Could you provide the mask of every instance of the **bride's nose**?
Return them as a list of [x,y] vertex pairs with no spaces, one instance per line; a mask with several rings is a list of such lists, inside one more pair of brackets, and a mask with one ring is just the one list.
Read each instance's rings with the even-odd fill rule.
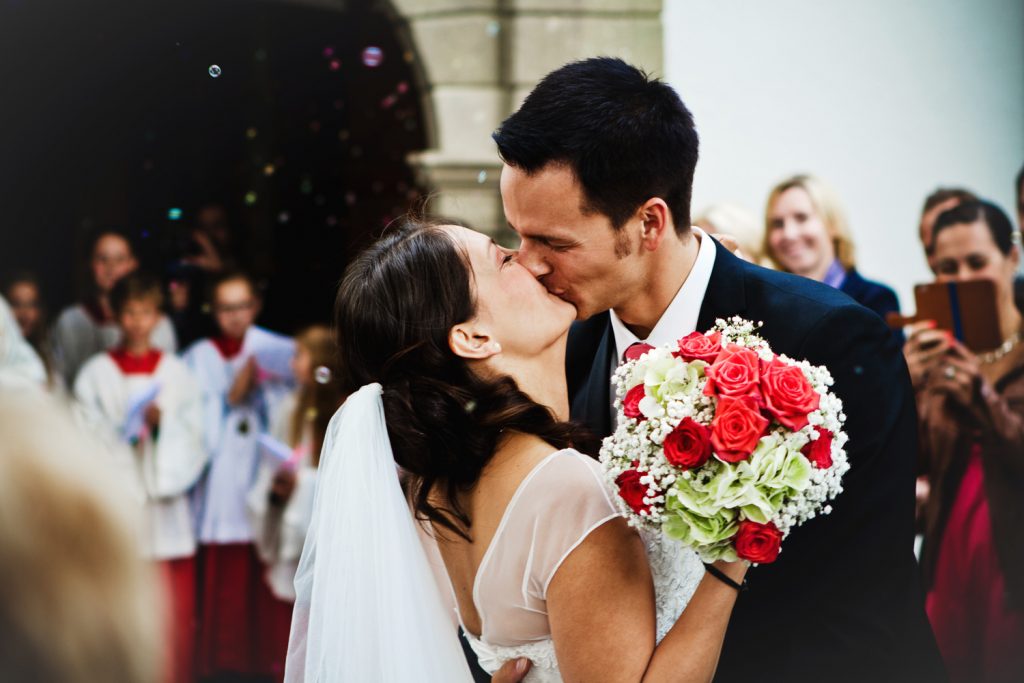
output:
[[536,278],[541,278],[551,273],[553,270],[537,249],[532,248],[525,240],[521,245],[516,256],[516,261],[525,268]]

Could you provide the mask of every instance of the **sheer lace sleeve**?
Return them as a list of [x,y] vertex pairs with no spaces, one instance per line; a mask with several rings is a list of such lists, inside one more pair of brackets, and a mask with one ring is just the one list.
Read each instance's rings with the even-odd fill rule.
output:
[[474,588],[474,600],[482,621],[485,639],[496,644],[519,644],[549,637],[546,607],[547,587],[566,558],[592,531],[619,514],[602,479],[599,463],[573,450],[563,450],[552,454],[534,468],[518,488],[482,561]]

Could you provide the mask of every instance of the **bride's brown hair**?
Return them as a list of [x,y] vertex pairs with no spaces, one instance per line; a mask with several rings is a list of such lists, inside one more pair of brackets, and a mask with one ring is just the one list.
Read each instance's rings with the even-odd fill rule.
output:
[[[440,223],[408,219],[385,235],[356,258],[345,271],[334,306],[345,391],[351,392],[368,383],[381,383],[389,436],[397,464],[411,475],[409,495],[417,515],[468,540],[471,523],[458,495],[475,485],[506,430],[536,435],[557,448],[574,446],[585,450],[593,445],[581,427],[558,420],[548,408],[536,402],[518,388],[512,377],[488,378],[479,376],[449,348],[449,331],[456,325],[474,318],[476,311],[472,269],[465,249]],[[433,504],[431,491],[439,493],[443,504]]]

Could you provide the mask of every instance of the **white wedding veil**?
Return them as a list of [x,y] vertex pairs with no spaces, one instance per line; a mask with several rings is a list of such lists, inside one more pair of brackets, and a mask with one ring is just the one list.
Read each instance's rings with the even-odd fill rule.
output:
[[385,420],[380,384],[368,384],[350,396],[330,421],[319,466],[313,514],[295,580],[296,596],[285,674],[285,683],[404,683],[412,681],[455,683],[472,681],[453,621],[446,611],[407,502],[401,490]]

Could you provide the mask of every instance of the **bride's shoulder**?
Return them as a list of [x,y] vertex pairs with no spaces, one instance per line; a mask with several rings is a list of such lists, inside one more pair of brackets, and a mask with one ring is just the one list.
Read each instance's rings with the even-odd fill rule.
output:
[[535,509],[552,511],[565,507],[579,508],[584,507],[596,508],[611,514],[616,510],[598,462],[586,455],[572,448],[554,450],[549,446],[543,457],[537,460],[520,484],[516,502],[522,504],[527,503]]

